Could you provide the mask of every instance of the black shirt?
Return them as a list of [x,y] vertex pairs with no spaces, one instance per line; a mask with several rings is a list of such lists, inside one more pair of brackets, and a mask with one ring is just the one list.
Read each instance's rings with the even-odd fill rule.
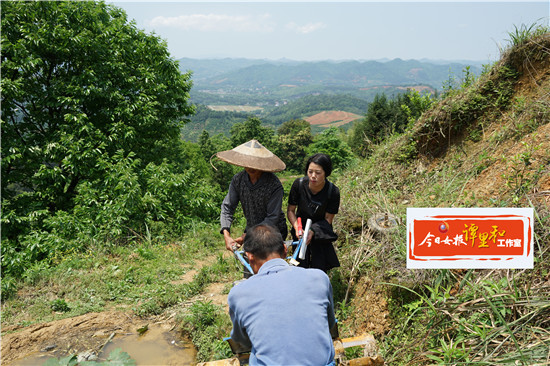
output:
[[[303,224],[309,218],[311,218],[313,223],[325,219],[325,213],[334,214],[338,213],[340,201],[340,193],[338,187],[327,180],[325,180],[325,184],[322,190],[316,194],[313,194],[309,188],[309,180],[306,176],[302,178],[299,178],[294,181],[289,194],[288,205],[297,205],[297,217],[301,217]],[[332,189],[330,189],[330,185],[332,185]],[[331,190],[329,198],[329,190]],[[300,184],[300,179],[303,182]]]

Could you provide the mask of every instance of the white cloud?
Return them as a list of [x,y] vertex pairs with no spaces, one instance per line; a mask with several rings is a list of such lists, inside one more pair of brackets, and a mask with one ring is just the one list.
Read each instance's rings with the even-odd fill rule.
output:
[[173,27],[185,30],[212,31],[224,32],[227,31],[250,32],[270,32],[274,31],[274,24],[269,19],[271,15],[267,14],[258,16],[244,15],[238,15],[216,14],[211,13],[209,14],[197,14],[174,16],[175,17],[158,16],[149,21],[149,25],[155,27],[160,26],[169,27]]
[[292,31],[294,31],[298,33],[305,34],[311,33],[320,29],[326,28],[326,24],[322,23],[323,22],[312,23],[308,23],[304,25],[299,25],[295,23],[287,23],[286,28]]

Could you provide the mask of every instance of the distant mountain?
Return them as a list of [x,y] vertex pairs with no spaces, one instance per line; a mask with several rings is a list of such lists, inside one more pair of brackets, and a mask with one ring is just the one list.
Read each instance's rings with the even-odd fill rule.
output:
[[483,68],[483,65],[490,63],[491,63],[491,61],[469,60],[453,60],[453,61],[437,59],[428,59],[424,58],[419,60],[419,61],[438,65],[459,64],[464,65],[475,66],[479,68]]
[[316,85],[325,87],[329,86],[340,87],[368,87],[384,85],[398,86],[411,85],[427,85],[439,90],[443,82],[449,79],[449,74],[459,78],[466,66],[470,66],[470,72],[478,75],[481,71],[481,66],[461,63],[417,61],[396,59],[389,61],[345,61],[339,62],[329,61],[304,62],[285,60],[274,61],[269,60],[231,59],[209,60],[181,59],[179,67],[183,70],[193,70],[195,87],[200,90],[222,89],[227,88],[234,90],[246,90],[252,88],[275,88],[283,85],[294,86]]
[[267,64],[280,64],[284,63],[289,64],[295,64],[300,62],[285,59],[275,60],[250,59],[240,58],[207,59],[199,59],[183,58],[178,60],[180,65],[180,71],[193,71],[193,80],[200,81],[218,76],[222,74],[234,71],[255,65]]
[[[480,66],[458,63],[442,63],[402,59],[370,61],[311,61],[240,59],[208,59],[204,60],[184,58],[179,61],[181,71],[192,71],[193,87],[191,91],[191,103],[202,106],[181,133],[185,139],[195,140],[204,128],[212,134],[222,133],[227,135],[232,125],[244,120],[251,114],[260,117],[265,124],[276,127],[292,119],[302,119],[327,111],[336,111],[355,114],[360,116],[365,114],[369,103],[379,94],[384,94],[391,98],[412,88],[422,92],[435,92],[451,79],[460,79],[464,70],[469,65],[469,74],[478,75],[482,72]],[[247,109],[256,111],[248,113],[228,112]],[[225,106],[226,112],[214,111],[221,105]]]
[[195,82],[215,77],[221,74],[234,71],[254,65],[255,65],[267,62],[262,60],[244,59],[240,58],[236,59],[229,58],[219,59],[199,59],[183,58],[178,60],[179,64],[180,70],[184,72],[190,71],[194,72],[192,78]]

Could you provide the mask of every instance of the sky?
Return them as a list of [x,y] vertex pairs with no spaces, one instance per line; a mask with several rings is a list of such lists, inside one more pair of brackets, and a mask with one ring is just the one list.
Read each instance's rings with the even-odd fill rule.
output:
[[386,2],[358,1],[346,2],[324,1],[290,2],[286,1],[196,2],[174,0],[166,2],[146,1],[119,1],[107,3],[123,8],[138,28],[157,35],[166,41],[172,58],[213,58],[288,59],[302,61],[335,60],[426,59],[447,61],[466,60],[487,63],[498,60],[503,49],[509,45],[510,33],[536,23],[548,26],[550,17],[550,0],[542,0],[517,2],[505,1],[471,2],[461,1]]

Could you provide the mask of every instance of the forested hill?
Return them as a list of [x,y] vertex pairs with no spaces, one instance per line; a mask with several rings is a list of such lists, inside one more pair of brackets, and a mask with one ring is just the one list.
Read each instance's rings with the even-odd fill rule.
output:
[[343,111],[359,115],[364,115],[368,108],[368,102],[363,99],[357,98],[347,94],[339,95],[308,95],[277,107],[264,110],[259,109],[248,113],[240,111],[228,110],[223,111],[213,110],[201,104],[197,105],[195,114],[189,118],[191,122],[182,127],[182,137],[188,141],[198,142],[199,137],[204,129],[212,135],[222,134],[228,136],[233,125],[237,123],[241,123],[251,116],[257,116],[262,120],[263,124],[276,128],[288,121],[307,118],[317,113],[334,110],[337,111]]
[[226,87],[239,88],[264,87],[273,87],[283,85],[294,85],[298,86],[309,85],[340,86],[368,87],[379,85],[402,85],[421,84],[439,88],[445,80],[449,79],[449,74],[460,74],[465,67],[469,66],[472,73],[479,74],[481,70],[479,63],[434,63],[426,61],[395,59],[387,62],[373,61],[344,61],[340,62],[332,61],[304,62],[234,59],[210,60],[184,59],[179,60],[181,71],[193,71],[193,79],[197,89]]
[[[390,97],[405,93],[408,88],[435,93],[466,74],[470,77],[481,74],[481,63],[439,62],[394,59],[390,61],[335,61],[303,62],[287,60],[215,59],[196,59],[184,58],[179,60],[179,70],[192,72],[193,86],[190,93],[192,102],[197,105],[201,105],[196,114],[190,118],[191,122],[183,128],[182,135],[186,140],[197,141],[198,135],[205,129],[212,134],[222,133],[227,136],[232,125],[247,118],[247,114],[257,116],[267,125],[276,126],[293,119],[302,119],[317,113],[328,111],[341,111],[362,115],[366,113],[368,104],[374,100],[377,95],[384,94]],[[220,106],[229,106],[223,112],[207,110],[201,106]],[[249,112],[243,113],[246,108]]]

